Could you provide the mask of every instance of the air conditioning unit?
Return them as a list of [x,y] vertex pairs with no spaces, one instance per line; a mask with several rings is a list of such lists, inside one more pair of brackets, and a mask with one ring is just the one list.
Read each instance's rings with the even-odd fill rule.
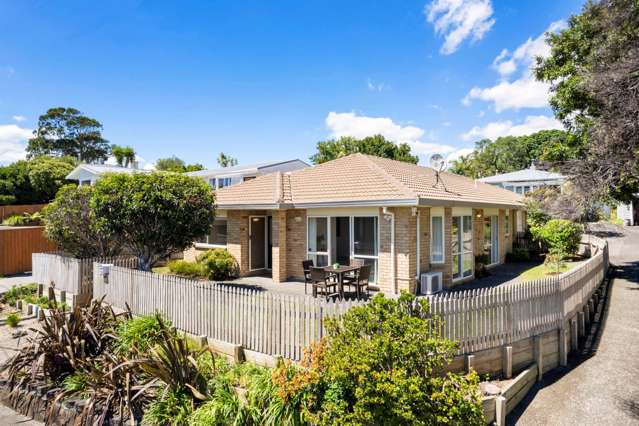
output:
[[438,293],[442,291],[443,287],[442,281],[443,277],[442,272],[430,272],[426,273],[422,273],[420,276],[420,294],[425,295],[430,295]]

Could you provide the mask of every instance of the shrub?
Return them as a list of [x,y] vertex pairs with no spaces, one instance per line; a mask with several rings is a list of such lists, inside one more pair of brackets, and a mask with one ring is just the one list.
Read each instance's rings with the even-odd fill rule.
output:
[[16,203],[16,197],[13,195],[4,194],[0,194],[0,205],[8,205]]
[[552,249],[545,257],[544,264],[548,266],[552,274],[559,274],[565,265],[564,261],[565,257],[564,253],[556,249]]
[[531,257],[528,249],[514,247],[511,252],[506,253],[506,262],[523,262],[530,261]]
[[351,309],[341,318],[327,321],[327,336],[308,350],[300,368],[282,364],[274,374],[282,398],[287,405],[299,402],[306,421],[318,425],[353,424],[484,424],[478,375],[473,372],[466,375],[448,374],[443,376],[439,373],[451,361],[456,349],[456,344],[440,336],[441,320],[431,315],[427,301],[405,293],[395,300],[376,295],[369,304]]
[[[130,319],[119,324],[116,330],[117,341],[116,350],[121,353],[127,354],[133,351],[134,348],[143,353],[147,352],[150,348],[158,344],[163,337],[162,330],[158,317],[154,314],[151,314]],[[169,320],[162,319],[169,327],[171,324]]]
[[3,296],[3,302],[14,307],[18,299],[19,300],[22,299],[26,301],[32,298],[35,298],[37,291],[37,283],[30,283],[19,286],[12,286]]
[[577,252],[583,231],[581,225],[562,219],[552,219],[543,225],[531,228],[531,232],[534,238],[546,244],[549,250],[567,256],[575,254]]
[[197,258],[197,262],[205,268],[208,278],[212,280],[225,280],[236,275],[238,270],[238,264],[236,259],[225,249],[213,249],[200,254]]
[[193,411],[194,407],[193,400],[186,392],[167,389],[157,398],[150,403],[144,414],[142,425],[160,426],[171,425],[186,425],[189,417]]
[[168,267],[169,271],[174,274],[187,277],[198,278],[207,276],[207,272],[204,267],[204,266],[198,263],[190,262],[182,260],[176,260],[169,262]]
[[12,313],[8,315],[6,319],[6,323],[9,327],[13,328],[17,327],[21,319],[20,315],[16,313]]
[[3,220],[2,225],[9,226],[36,226],[42,224],[42,215],[38,212],[32,213],[34,214],[25,213],[21,215],[17,214],[16,215],[12,215]]

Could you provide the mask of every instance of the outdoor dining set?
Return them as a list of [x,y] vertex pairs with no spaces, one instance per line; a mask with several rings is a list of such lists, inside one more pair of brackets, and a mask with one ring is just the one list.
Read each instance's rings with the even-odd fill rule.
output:
[[332,297],[345,298],[345,291],[346,289],[358,299],[369,296],[369,278],[371,266],[365,264],[363,260],[359,259],[352,259],[349,265],[345,265],[335,264],[327,266],[314,266],[313,260],[306,260],[302,262],[305,280],[305,293],[307,293],[307,286],[311,284],[313,297],[323,296],[328,300]]

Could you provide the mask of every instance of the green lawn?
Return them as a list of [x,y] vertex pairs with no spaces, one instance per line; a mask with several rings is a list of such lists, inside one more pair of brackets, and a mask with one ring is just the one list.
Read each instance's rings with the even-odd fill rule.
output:
[[[555,270],[547,265],[542,264],[534,267],[522,273],[519,277],[521,281],[525,281],[536,280],[546,278],[551,276],[554,274]],[[560,273],[566,272],[574,268],[574,267],[579,264],[583,261],[564,261],[564,266],[560,269]]]
[[169,268],[168,266],[162,266],[160,267],[156,267],[152,268],[152,272],[160,274],[168,274],[170,273]]

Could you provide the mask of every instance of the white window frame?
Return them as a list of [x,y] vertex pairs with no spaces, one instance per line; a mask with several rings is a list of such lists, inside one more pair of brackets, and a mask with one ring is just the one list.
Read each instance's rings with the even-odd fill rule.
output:
[[[456,282],[474,277],[474,268],[475,264],[474,257],[474,221],[472,215],[460,214],[462,215],[453,215],[451,218],[451,268],[455,266],[453,260],[456,255],[460,256],[458,264],[461,269],[461,277],[454,278],[456,271],[452,270],[453,282]],[[458,246],[460,251],[456,253],[452,253],[452,223],[455,217],[459,217],[461,226],[458,232],[461,237],[461,242]],[[464,245],[463,234],[464,222],[464,218],[468,218],[470,222],[470,228],[471,238],[470,251],[464,251],[463,247]],[[463,256],[470,253],[472,261],[471,274],[467,276],[463,276]]]
[[[430,219],[430,264],[444,264],[445,262],[445,215],[432,215]],[[441,218],[441,236],[442,234],[441,244],[442,260],[433,260],[433,230],[434,228],[433,223],[433,219],[436,217]]]
[[[327,265],[331,265],[331,235],[330,220],[330,216],[307,216],[306,231],[306,258],[309,259],[313,256],[327,256]],[[327,227],[327,243],[326,247],[327,251],[309,251],[309,231],[310,227],[309,225],[311,219],[317,219],[322,218],[326,219]]]

